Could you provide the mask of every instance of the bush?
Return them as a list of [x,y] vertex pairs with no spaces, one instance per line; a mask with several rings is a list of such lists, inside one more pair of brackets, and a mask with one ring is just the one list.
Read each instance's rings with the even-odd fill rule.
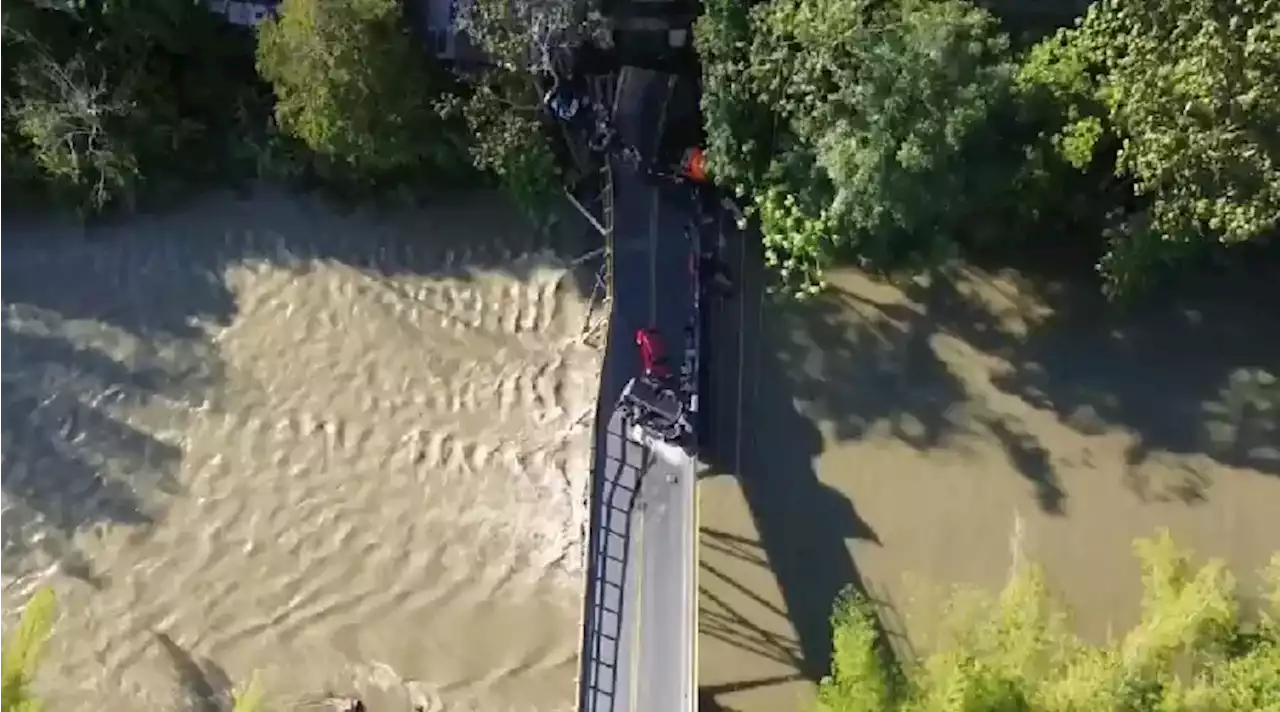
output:
[[236,142],[260,104],[260,88],[246,54],[253,35],[226,25],[198,4],[155,1],[138,3],[41,4],[11,3],[5,6],[4,121],[6,185],[17,184],[34,197],[53,198],[57,206],[74,208],[83,218],[113,206],[130,207],[145,197],[171,198],[173,191],[212,179],[222,180],[237,168],[227,158],[236,154]]
[[772,0],[757,4],[711,0],[694,31],[703,66],[703,106],[709,173],[755,206],[772,264],[793,293],[811,294],[821,282],[822,268],[841,258],[880,268],[924,268],[962,248],[1004,246],[1019,249],[1058,235],[1094,251],[1107,295],[1119,298],[1143,293],[1173,265],[1192,264],[1210,252],[1275,236],[1280,217],[1280,0],[1243,0],[1226,4],[1200,0],[1100,0],[1077,27],[1057,32],[1017,56],[988,13],[963,0]]
[[51,589],[43,588],[35,593],[24,608],[17,630],[4,642],[3,667],[0,677],[0,703],[3,712],[39,712],[44,707],[32,694],[30,688],[38,667],[56,615],[56,599]]
[[1280,581],[1280,553],[1274,558],[1269,573],[1271,608],[1254,621],[1246,620],[1232,578],[1220,562],[1212,562],[1197,570],[1164,532],[1158,538],[1136,542],[1145,589],[1140,623],[1120,640],[1100,646],[1087,645],[1069,633],[1066,616],[1052,604],[1041,572],[1032,566],[1020,570],[997,599],[967,608],[959,606],[945,643],[923,660],[907,661],[905,676],[894,677],[877,654],[881,643],[873,612],[866,600],[850,594],[839,603],[833,617],[835,649],[832,674],[821,683],[818,708],[830,712],[956,712],[1000,710],[1032,710],[1048,712],[1194,712],[1280,711]]

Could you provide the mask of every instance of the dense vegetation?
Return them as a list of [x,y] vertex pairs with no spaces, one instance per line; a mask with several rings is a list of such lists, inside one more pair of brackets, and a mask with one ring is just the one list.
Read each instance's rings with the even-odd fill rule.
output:
[[[882,271],[925,267],[964,250],[1024,250],[1048,244],[1074,244],[1093,253],[1111,295],[1137,294],[1169,271],[1272,238],[1280,221],[1280,0],[1099,0],[1073,28],[1011,35],[988,11],[964,0],[708,0],[694,34],[703,72],[704,125],[712,177],[741,195],[760,227],[781,283],[798,295],[818,290],[824,267],[848,259]],[[494,64],[487,72],[461,75],[433,59],[408,25],[402,0],[284,0],[279,19],[256,32],[230,25],[192,0],[17,0],[4,6],[3,157],[7,195],[52,202],[85,215],[171,198],[176,191],[266,175],[340,190],[353,197],[422,197],[487,182],[503,185],[532,216],[545,209],[560,180],[549,129],[536,118],[539,82],[557,49],[601,32],[600,18],[571,0],[475,0],[461,19]]]
[[51,203],[86,216],[170,198],[178,191],[263,176],[334,189],[347,198],[426,197],[444,190],[493,182],[508,188],[524,208],[538,213],[558,181],[547,132],[536,117],[537,82],[528,66],[512,66],[464,76],[435,61],[409,27],[400,0],[284,0],[279,18],[256,31],[231,25],[192,0],[90,0],[62,3],[19,0],[4,5],[4,66],[3,154],[5,185],[30,203]]
[[1271,591],[1256,614],[1246,615],[1231,575],[1219,561],[1195,570],[1186,554],[1175,546],[1166,532],[1154,539],[1137,541],[1145,588],[1139,624],[1121,639],[1101,646],[1089,645],[1072,636],[1065,614],[1052,603],[1040,571],[1031,566],[1020,567],[997,600],[958,596],[943,642],[923,660],[902,661],[899,668],[887,666],[872,607],[864,599],[850,595],[839,604],[833,617],[835,647],[832,674],[822,682],[818,707],[825,712],[988,712],[1000,711],[1083,712],[1278,712],[1280,703],[1280,553],[1274,557],[1266,577]]
[[704,109],[710,172],[753,204],[772,262],[793,292],[816,291],[825,266],[850,257],[884,270],[930,264],[963,248],[1017,247],[1054,240],[1092,242],[1108,291],[1118,296],[1142,290],[1167,267],[1274,235],[1280,220],[1280,3],[1275,0],[1099,0],[1077,25],[1035,41],[1011,41],[991,13],[963,0],[774,0],[752,4],[731,0],[710,0],[695,32],[703,65]]

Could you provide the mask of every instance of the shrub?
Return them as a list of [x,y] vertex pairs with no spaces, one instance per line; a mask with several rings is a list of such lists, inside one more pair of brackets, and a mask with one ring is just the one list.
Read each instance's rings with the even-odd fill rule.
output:
[[23,611],[18,627],[4,643],[3,668],[0,674],[0,702],[3,712],[39,712],[44,706],[35,698],[30,689],[56,616],[56,599],[51,589],[42,588],[33,595]]
[[1280,553],[1273,559],[1269,574],[1271,608],[1252,621],[1243,615],[1233,579],[1220,561],[1195,569],[1166,533],[1135,545],[1142,564],[1144,593],[1139,624],[1121,639],[1099,646],[1088,645],[1070,634],[1064,613],[1052,603],[1041,572],[1033,566],[1020,569],[998,598],[967,609],[959,606],[941,646],[922,660],[906,661],[904,679],[893,677],[876,653],[880,642],[872,609],[865,599],[850,594],[841,600],[833,617],[835,648],[833,671],[821,684],[818,708],[830,712],[960,712],[998,710],[1034,710],[1048,712],[1191,712],[1280,711]]

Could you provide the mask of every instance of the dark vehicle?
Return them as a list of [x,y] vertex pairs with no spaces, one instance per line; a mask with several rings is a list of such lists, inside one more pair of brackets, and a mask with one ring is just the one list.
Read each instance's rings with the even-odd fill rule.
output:
[[647,434],[666,442],[676,442],[681,439],[688,427],[683,403],[678,393],[671,388],[668,379],[661,379],[647,374],[631,379],[623,389],[619,405],[625,422],[638,427]]
[[637,426],[650,435],[664,441],[671,442],[678,441],[688,428],[683,395],[675,387],[667,357],[665,345],[656,329],[650,327],[639,329],[636,333],[636,344],[640,354],[641,374],[627,383],[622,392],[619,406],[628,424]]

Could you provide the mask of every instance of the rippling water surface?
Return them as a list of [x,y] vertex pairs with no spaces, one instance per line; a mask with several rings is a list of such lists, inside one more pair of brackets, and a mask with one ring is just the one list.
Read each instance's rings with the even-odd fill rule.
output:
[[579,239],[538,238],[491,201],[396,215],[337,214],[315,202],[263,194],[251,200],[217,197],[192,208],[101,229],[87,240],[67,229],[7,225],[3,269],[4,604],[7,629],[20,602],[41,582],[54,585],[63,608],[39,683],[56,710],[195,709],[256,672],[283,710],[328,691],[363,694],[373,712],[423,705],[429,710],[559,710],[572,708],[590,433],[600,354],[582,335],[589,308],[589,279],[570,266]]

